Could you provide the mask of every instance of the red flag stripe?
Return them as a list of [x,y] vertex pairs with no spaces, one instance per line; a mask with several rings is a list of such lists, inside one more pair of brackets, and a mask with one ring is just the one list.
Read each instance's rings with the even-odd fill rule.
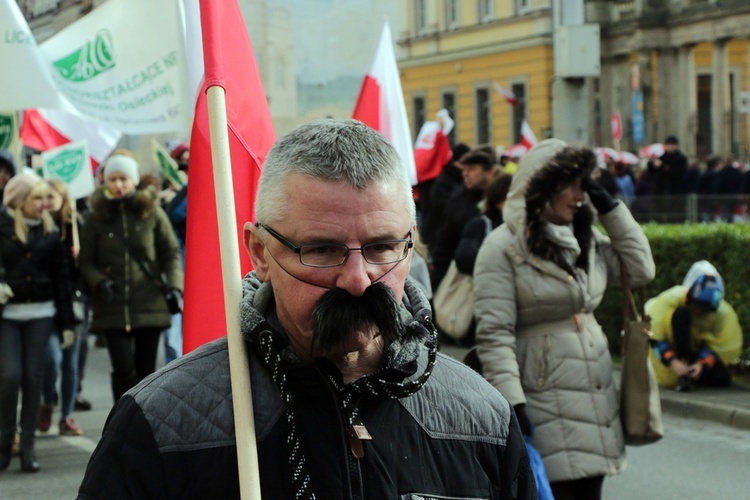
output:
[[246,222],[255,220],[254,201],[262,164],[268,151],[275,140],[275,134],[262,84],[249,37],[236,1],[201,0],[205,75],[204,84],[197,100],[192,132],[189,177],[185,275],[185,308],[183,326],[183,351],[188,352],[207,342],[226,334],[223,287],[220,269],[221,261],[208,118],[206,91],[209,86],[218,85],[225,89],[235,208],[236,233],[239,241],[241,273],[245,274],[253,268],[243,243],[243,227]]

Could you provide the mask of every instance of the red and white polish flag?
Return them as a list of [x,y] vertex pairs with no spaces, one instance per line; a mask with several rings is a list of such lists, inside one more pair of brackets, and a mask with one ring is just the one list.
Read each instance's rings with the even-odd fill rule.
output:
[[42,151],[53,149],[68,143],[83,140],[87,141],[93,168],[106,159],[111,152],[115,149],[122,135],[120,131],[100,124],[94,121],[60,109],[28,109],[24,111],[20,135],[22,142],[27,146]]
[[410,181],[412,185],[416,185],[418,181],[410,130],[405,107],[398,69],[396,62],[389,23],[386,18],[383,24],[375,55],[364,79],[353,113],[352,117],[381,132],[391,143],[400,155]]
[[452,151],[447,136],[455,125],[446,109],[441,109],[437,114],[437,120],[425,122],[417,138],[414,148],[414,154],[418,183],[426,182],[435,178],[440,174],[444,165],[452,159]]
[[497,82],[492,82],[495,89],[505,100],[509,104],[513,106],[517,106],[518,102],[516,97],[512,91],[507,89],[503,87]]
[[524,119],[522,123],[521,130],[521,140],[520,144],[526,146],[527,150],[531,150],[538,142],[538,141],[533,131],[526,120]]

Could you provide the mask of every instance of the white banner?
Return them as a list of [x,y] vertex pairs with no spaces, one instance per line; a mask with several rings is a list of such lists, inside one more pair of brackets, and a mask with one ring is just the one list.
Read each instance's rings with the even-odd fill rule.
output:
[[91,170],[87,142],[83,140],[69,143],[57,148],[41,153],[43,176],[47,179],[59,179],[66,183],[68,188],[71,199],[76,200],[90,195],[95,189],[94,177]]
[[127,134],[140,134],[174,132],[188,135],[194,109],[194,97],[189,95],[181,7],[178,0],[110,0],[42,44],[40,49],[58,88],[81,114],[92,117]]
[[2,91],[0,93],[0,110],[19,110],[38,107],[58,107],[62,105],[58,93],[28,25],[21,13],[16,0],[0,0],[0,59],[3,69]]

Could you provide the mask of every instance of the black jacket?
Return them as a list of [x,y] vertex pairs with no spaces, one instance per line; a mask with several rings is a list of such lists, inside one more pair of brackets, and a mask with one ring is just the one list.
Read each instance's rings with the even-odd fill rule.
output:
[[424,206],[423,221],[420,230],[420,235],[425,243],[431,248],[434,243],[438,231],[445,218],[446,210],[448,206],[447,202],[453,193],[463,185],[463,180],[461,170],[455,167],[449,162],[438,177],[431,184],[428,197],[428,201]]
[[[301,361],[288,347],[282,351],[282,367],[291,389],[297,429],[317,499],[392,499],[426,497],[449,498],[537,498],[524,442],[514,414],[505,399],[478,375],[460,363],[439,354],[430,378],[417,393],[399,400],[361,395],[358,405],[363,423],[373,438],[363,442],[364,457],[354,458],[347,438],[340,403],[327,374],[331,365]],[[101,498],[237,498],[239,494],[236,449],[226,341],[225,337],[204,346],[150,376],[120,399],[111,413],[98,446],[91,459],[78,495],[80,499]],[[285,442],[288,432],[284,406],[266,368],[255,354],[251,354],[250,363],[262,498],[275,499],[294,498]],[[265,319],[274,300],[270,284],[261,285],[252,273],[244,280],[245,292],[241,309],[243,335],[253,348],[260,332],[273,328]],[[427,353],[419,341],[410,348],[406,343],[393,345],[388,350],[388,376],[396,380],[411,379],[425,372]],[[404,315],[409,327],[426,334],[432,330],[428,302],[412,283],[407,280]]]
[[498,213],[493,220],[484,214],[473,218],[468,221],[462,233],[461,238],[456,249],[454,257],[457,269],[461,272],[467,274],[472,274],[477,255],[484,240],[491,230],[502,224],[502,215]]
[[469,220],[480,214],[478,205],[484,196],[483,190],[468,190],[465,186],[453,193],[446,205],[445,218],[438,231],[434,245],[430,246],[433,268],[431,277],[433,289],[437,289],[439,284],[455,256],[455,252],[464,229]]
[[76,324],[72,307],[73,290],[69,272],[69,258],[57,229],[45,234],[42,225],[31,227],[27,236],[27,243],[22,243],[15,234],[14,221],[4,207],[0,211],[0,245],[2,253],[2,262],[5,269],[5,280],[15,295],[9,300],[9,304],[17,304],[53,301],[57,310],[56,325],[59,329],[72,329]]

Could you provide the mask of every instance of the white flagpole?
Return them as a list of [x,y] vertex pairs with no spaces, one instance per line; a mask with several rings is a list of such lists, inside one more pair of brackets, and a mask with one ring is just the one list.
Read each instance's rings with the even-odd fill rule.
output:
[[249,365],[246,345],[240,334],[239,307],[241,296],[241,269],[239,257],[239,247],[236,229],[235,209],[227,124],[226,102],[224,89],[218,85],[207,88],[207,101],[217,212],[228,342],[230,369],[241,499],[261,500],[259,472]]

